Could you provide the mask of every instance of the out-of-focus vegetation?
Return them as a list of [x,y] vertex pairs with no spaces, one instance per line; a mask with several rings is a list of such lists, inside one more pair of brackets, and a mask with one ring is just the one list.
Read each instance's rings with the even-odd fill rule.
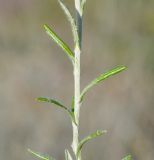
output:
[[[154,48],[153,44],[154,40],[154,0],[105,0],[97,1],[88,0],[84,17],[84,28],[82,64],[82,88],[96,76],[116,65],[122,64],[128,66],[128,71],[113,78],[98,86],[87,94],[89,101],[85,101],[82,107],[81,122],[81,133],[82,137],[92,132],[98,128],[107,129],[108,133],[106,137],[92,142],[93,144],[85,147],[84,151],[86,156],[84,159],[92,160],[95,156],[97,159],[118,160],[126,153],[131,153],[135,160],[153,160],[154,154],[153,150],[154,146],[154,110],[153,106],[154,102],[153,97],[154,87],[153,83],[154,79]],[[33,0],[29,1],[23,0],[1,0],[0,3],[0,104],[0,159],[9,160],[31,159],[31,157],[27,152],[27,148],[31,147],[32,149],[50,154],[54,154],[57,159],[62,159],[64,154],[63,151],[71,141],[72,137],[70,123],[69,119],[64,116],[64,113],[48,105],[40,104],[34,101],[34,97],[44,96],[55,97],[58,99],[62,99],[64,103],[69,105],[70,97],[73,93],[73,85],[72,66],[67,63],[67,58],[57,46],[49,40],[42,28],[43,23],[49,23],[64,40],[72,46],[70,28],[56,0],[51,0],[39,1]],[[73,1],[67,0],[68,4],[73,8]],[[95,94],[97,91],[101,95]]]

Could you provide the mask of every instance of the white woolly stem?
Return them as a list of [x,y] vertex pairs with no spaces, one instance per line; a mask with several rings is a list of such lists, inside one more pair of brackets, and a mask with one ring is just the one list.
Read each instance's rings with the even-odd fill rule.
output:
[[[79,142],[79,125],[80,107],[80,57],[81,53],[82,35],[82,13],[81,4],[81,0],[75,0],[76,18],[76,22],[78,34],[78,38],[79,40],[78,44],[75,45],[75,50],[74,48],[75,55],[74,72],[74,112],[77,125],[76,126],[73,122],[73,138],[72,147],[75,154],[76,155],[77,153],[77,149]],[[76,156],[76,160],[81,160],[81,156],[78,157]]]

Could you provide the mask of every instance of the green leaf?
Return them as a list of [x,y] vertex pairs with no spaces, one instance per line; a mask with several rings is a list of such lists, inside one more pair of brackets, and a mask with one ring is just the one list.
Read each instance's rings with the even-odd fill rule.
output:
[[59,3],[67,18],[71,25],[72,32],[73,34],[74,42],[75,44],[79,44],[79,39],[77,29],[74,18],[73,17],[68,7],[64,4],[63,0],[58,0]]
[[65,160],[73,160],[68,150],[65,150]]
[[84,96],[90,88],[91,88],[95,85],[104,80],[110,77],[111,76],[112,76],[126,69],[126,67],[122,66],[121,67],[117,67],[107,72],[102,74],[91,82],[85,87],[81,93],[80,100],[81,101],[82,101]]
[[84,139],[80,141],[77,149],[77,156],[79,156],[81,152],[83,145],[90,140],[102,135],[106,133],[108,131],[104,130],[103,131],[101,130],[97,130],[97,131],[84,138]]
[[71,111],[74,112],[74,95],[72,98]]
[[30,149],[28,149],[28,153],[29,152],[36,157],[42,160],[56,160],[54,158],[47,156],[41,154],[33,151]]
[[130,155],[128,155],[121,160],[132,160],[132,156]]
[[39,97],[35,99],[39,102],[46,102],[54,104],[66,110],[68,110],[68,108],[67,107],[63,105],[59,102],[56,100],[49,98],[43,97]]
[[74,63],[74,54],[65,42],[61,40],[57,34],[47,25],[45,23],[44,28],[45,29],[47,34],[56,42],[58,46],[60,46],[63,50]]
[[70,111],[68,112],[71,119],[74,124],[77,125],[75,118],[74,112]]
[[82,0],[81,3],[82,13],[83,13],[86,2],[86,0]]
[[36,101],[40,102],[44,102],[54,104],[59,107],[65,110],[69,115],[72,121],[77,125],[76,121],[75,120],[74,112],[71,111],[65,106],[56,100],[49,98],[43,97],[39,97],[35,99],[37,100]]

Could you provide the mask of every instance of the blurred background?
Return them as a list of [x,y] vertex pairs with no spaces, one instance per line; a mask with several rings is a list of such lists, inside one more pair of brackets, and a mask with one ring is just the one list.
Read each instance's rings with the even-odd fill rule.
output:
[[[104,129],[109,130],[107,134],[88,143],[83,150],[83,159],[88,160],[119,160],[128,153],[132,154],[135,160],[153,160],[154,154],[154,96],[154,89],[154,0],[87,0],[84,17],[83,45],[81,82],[83,87],[101,73],[119,65],[124,65],[128,66],[127,71],[121,73],[96,86],[87,94],[81,110],[81,125],[80,130],[81,138],[98,129]],[[45,22],[51,25],[54,29],[73,49],[72,36],[69,24],[66,19],[56,0],[10,0],[0,0],[0,159],[7,160],[30,160],[35,159],[27,152],[27,148],[54,156],[58,160],[64,159],[64,148],[70,149],[70,145],[72,140],[72,130],[70,121],[63,111],[53,106],[46,104],[37,103],[34,99],[40,96],[45,96],[55,98],[67,105],[71,105],[71,98],[73,94],[73,81],[72,66],[67,57],[55,43],[51,41],[44,31],[42,26]],[[74,11],[73,0],[65,0],[69,7]]]

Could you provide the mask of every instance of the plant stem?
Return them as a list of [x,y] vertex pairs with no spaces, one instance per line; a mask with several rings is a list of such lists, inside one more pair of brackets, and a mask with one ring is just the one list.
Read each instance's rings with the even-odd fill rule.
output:
[[[76,125],[73,123],[72,122],[73,128],[73,139],[72,146],[75,156],[77,152],[77,148],[79,143],[79,123],[80,107],[81,103],[80,105],[80,56],[81,52],[82,36],[82,13],[81,4],[81,0],[75,0],[76,17],[76,21],[78,36],[78,44],[75,45],[75,50],[74,48],[75,55],[74,72],[74,112],[77,125]],[[76,155],[76,160],[81,160],[81,156],[77,157]]]

